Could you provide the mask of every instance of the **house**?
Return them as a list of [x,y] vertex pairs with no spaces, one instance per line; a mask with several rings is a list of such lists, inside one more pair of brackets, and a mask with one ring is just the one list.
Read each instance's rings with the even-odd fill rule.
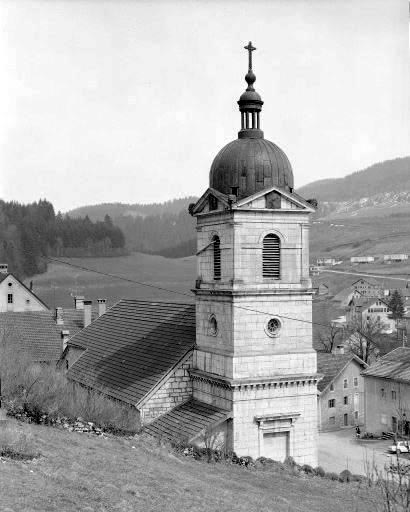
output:
[[383,288],[379,281],[371,277],[367,278],[361,278],[356,281],[352,283],[351,288],[353,292],[358,292],[354,295],[365,297],[378,297],[383,295]]
[[372,263],[375,261],[375,257],[371,256],[359,256],[355,257],[351,257],[349,261],[353,264],[363,264]]
[[[317,466],[317,383],[321,377],[317,372],[316,353],[312,345],[312,288],[309,273],[309,216],[316,211],[312,203],[295,193],[292,167],[284,152],[276,145],[265,139],[260,126],[263,101],[252,85],[256,78],[251,68],[246,77],[248,87],[238,101],[241,121],[237,139],[227,144],[215,157],[209,175],[209,187],[188,211],[196,218],[198,274],[194,291],[195,305],[122,300],[69,340],[64,357],[69,366],[67,376],[83,385],[99,389],[113,398],[138,409],[145,434],[170,439],[177,435],[196,443],[206,430],[211,430],[222,439],[226,449],[235,451],[238,455],[263,456],[283,460],[290,455],[299,463]],[[254,48],[250,42],[247,46],[250,64]]]
[[399,262],[407,261],[408,259],[408,255],[406,254],[391,254],[389,255],[384,255],[383,258],[384,263],[388,263],[389,264]]
[[319,267],[314,265],[310,265],[309,270],[311,276],[318,275],[319,275],[320,271]]
[[321,283],[318,288],[317,294],[320,296],[327,295],[329,294],[329,288],[327,284]]
[[[4,271],[0,273],[0,312],[4,312],[8,311],[13,312],[42,311],[48,311],[49,309],[47,305],[34,293],[32,289],[27,288],[17,277],[10,273]],[[3,270],[6,270],[5,264],[3,264]]]
[[317,266],[333,266],[337,264],[337,260],[335,258],[327,257],[320,257],[322,258],[317,258]]
[[344,353],[344,351],[339,349],[339,352],[334,353],[324,352],[318,352],[317,357],[318,371],[323,374],[323,378],[318,384],[318,398],[319,430],[333,430],[355,425],[364,425],[364,382],[361,373],[367,366],[360,358],[350,352]]
[[365,399],[365,430],[378,435],[385,431],[410,434],[410,347],[399,347],[384,356],[363,371]]
[[346,316],[347,324],[350,325],[363,325],[366,323],[373,325],[377,325],[380,330],[386,332],[393,332],[396,328],[396,321],[393,319],[387,302],[379,298],[365,297],[353,297],[350,302]]

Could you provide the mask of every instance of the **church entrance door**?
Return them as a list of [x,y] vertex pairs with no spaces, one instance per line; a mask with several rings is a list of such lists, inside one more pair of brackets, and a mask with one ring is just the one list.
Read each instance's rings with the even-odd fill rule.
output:
[[289,454],[289,432],[270,432],[268,433],[264,433],[263,440],[263,456],[270,458],[274,460],[283,462]]

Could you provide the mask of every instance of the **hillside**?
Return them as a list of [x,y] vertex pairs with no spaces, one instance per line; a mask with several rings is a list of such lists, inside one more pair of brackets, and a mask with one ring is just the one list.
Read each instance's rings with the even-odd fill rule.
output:
[[105,203],[94,205],[88,205],[71,210],[66,213],[71,217],[85,217],[86,215],[93,221],[104,219],[105,215],[109,215],[113,219],[124,216],[133,218],[137,217],[156,216],[177,214],[186,209],[191,202],[195,202],[197,198],[193,196],[189,196],[184,198],[171,200],[161,203],[141,204],[109,203]]
[[410,156],[407,157],[394,159],[375,164],[363,170],[358,171],[341,178],[320,180],[306,185],[297,190],[298,193],[307,198],[314,197],[320,202],[326,201],[331,202],[335,202],[352,201],[388,192],[393,192],[410,191]]
[[205,512],[302,512],[311,511],[320,512],[354,510],[358,512],[374,511],[379,492],[372,488],[371,493],[355,484],[344,484],[323,478],[291,475],[281,471],[246,469],[237,465],[208,463],[176,455],[159,443],[151,444],[139,438],[104,438],[43,426],[13,423],[12,428],[18,429],[36,451],[41,453],[41,457],[28,462],[1,458],[1,471],[0,480],[2,492],[0,509],[4,511],[62,511],[71,512],[84,511]]
[[[300,188],[297,192],[307,198],[317,198],[319,205],[317,213],[313,216],[313,220],[320,221],[319,225],[314,224],[311,233],[311,253],[313,261],[318,255],[330,254],[345,257],[363,254],[363,250],[378,254],[388,252],[410,252],[408,220],[410,216],[410,156],[378,163],[368,168],[339,179],[330,179],[317,181]],[[176,258],[193,255],[196,249],[195,219],[187,213],[188,204],[195,201],[195,196],[161,203],[146,205],[113,203],[82,207],[68,213],[72,216],[86,215],[95,220],[101,219],[108,214],[125,235],[127,246],[130,250]]]

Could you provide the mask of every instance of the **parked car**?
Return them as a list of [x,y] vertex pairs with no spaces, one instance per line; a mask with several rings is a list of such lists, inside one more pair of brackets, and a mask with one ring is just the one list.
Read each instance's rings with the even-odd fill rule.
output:
[[397,454],[404,453],[409,453],[410,451],[410,449],[408,441],[399,441],[396,443],[389,447],[389,451],[393,453],[399,453]]

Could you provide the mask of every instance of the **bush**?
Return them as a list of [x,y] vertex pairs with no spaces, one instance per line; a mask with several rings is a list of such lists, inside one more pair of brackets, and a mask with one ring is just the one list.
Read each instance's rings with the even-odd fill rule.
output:
[[352,474],[351,477],[351,481],[354,482],[362,482],[366,481],[366,477],[363,475],[356,474]]
[[339,481],[342,482],[346,483],[351,481],[352,479],[352,473],[348,470],[346,469],[339,474]]
[[293,468],[297,466],[297,464],[293,457],[289,456],[287,456],[284,462],[285,465],[289,467]]
[[302,471],[307,474],[311,475],[315,474],[313,467],[307,464],[306,464],[301,467],[301,471]]
[[314,469],[315,476],[316,475],[320,477],[324,477],[325,476],[325,472],[323,468],[320,466],[319,466]]
[[17,416],[24,413],[32,420],[37,423],[51,423],[62,417],[74,419],[80,417],[87,422],[92,422],[106,431],[114,433],[135,433],[139,427],[138,411],[134,408],[125,406],[103,394],[103,390],[100,392],[88,389],[68,380],[64,372],[53,365],[43,365],[31,363],[24,359],[19,359],[19,353],[9,355],[2,362],[2,389],[5,407],[10,415]]
[[331,480],[336,481],[339,479],[339,475],[337,473],[331,472],[327,472],[329,473],[325,473],[324,477]]

